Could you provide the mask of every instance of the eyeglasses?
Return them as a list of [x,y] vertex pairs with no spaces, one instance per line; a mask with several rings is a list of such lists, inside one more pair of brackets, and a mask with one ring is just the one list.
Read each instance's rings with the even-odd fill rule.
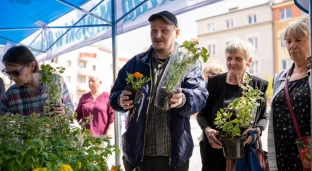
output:
[[24,66],[18,70],[8,71],[6,71],[6,68],[2,70],[2,73],[7,76],[10,77],[11,74],[12,76],[16,77],[20,76],[21,73],[26,66]]

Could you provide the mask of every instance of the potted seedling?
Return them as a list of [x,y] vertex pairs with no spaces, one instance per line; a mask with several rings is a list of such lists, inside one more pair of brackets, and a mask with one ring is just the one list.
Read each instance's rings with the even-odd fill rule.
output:
[[244,147],[244,142],[247,138],[247,136],[242,134],[245,130],[251,127],[254,122],[257,108],[260,104],[261,101],[264,101],[263,94],[260,89],[255,89],[248,83],[252,80],[247,76],[242,84],[238,85],[243,91],[241,97],[237,98],[225,108],[218,111],[214,123],[221,131],[220,139],[222,143],[224,156],[229,159],[237,159],[243,157],[245,152]]
[[[155,102],[155,106],[163,110],[168,110],[170,105],[170,97],[176,92],[179,87],[181,82],[185,77],[197,64],[197,63],[201,57],[205,63],[208,59],[209,55],[207,49],[203,47],[198,47],[198,41],[184,41],[182,45],[178,47],[174,50],[174,55],[170,58],[161,78],[159,84],[157,88],[157,92]],[[186,53],[183,52],[183,49],[186,50]]]

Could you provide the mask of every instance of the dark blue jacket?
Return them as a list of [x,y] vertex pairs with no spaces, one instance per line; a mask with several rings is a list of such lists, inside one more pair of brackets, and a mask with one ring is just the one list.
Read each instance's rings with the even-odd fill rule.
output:
[[[186,103],[180,108],[175,108],[171,109],[172,139],[171,146],[171,163],[172,167],[180,166],[187,162],[191,156],[194,146],[190,130],[190,116],[199,111],[205,106],[208,96],[208,92],[205,86],[205,82],[202,76],[200,67],[198,66],[191,71],[181,83],[182,92],[186,95]],[[130,121],[126,132],[122,136],[122,148],[125,159],[135,166],[140,167],[144,154],[144,141],[147,113],[149,102],[151,86],[151,81],[143,85],[144,92],[143,93],[143,97],[140,104],[135,105],[136,109],[134,117]],[[143,74],[143,76],[147,76],[151,77],[151,61],[153,49],[151,47],[148,51],[137,55],[131,59],[123,66],[119,72],[114,85],[111,91],[110,98],[110,104],[113,109],[120,112],[127,112],[118,103],[118,98],[126,86],[127,71],[129,73],[139,72]]]

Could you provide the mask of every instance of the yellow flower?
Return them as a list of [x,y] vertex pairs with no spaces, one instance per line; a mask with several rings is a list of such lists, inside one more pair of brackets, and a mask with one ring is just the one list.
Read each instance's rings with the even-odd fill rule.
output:
[[63,164],[58,170],[59,171],[73,171],[72,167],[71,166],[67,164]]
[[81,166],[81,162],[78,162],[78,167],[80,170]]
[[36,169],[31,170],[33,171],[42,171],[42,169],[40,168],[36,168]]
[[42,167],[44,168],[38,168],[31,170],[34,171],[48,171],[47,167]]

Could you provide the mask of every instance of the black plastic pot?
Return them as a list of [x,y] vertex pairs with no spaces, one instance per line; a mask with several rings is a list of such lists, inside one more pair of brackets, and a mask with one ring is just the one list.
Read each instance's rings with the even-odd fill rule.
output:
[[133,102],[133,104],[137,104],[140,103],[141,97],[142,99],[142,94],[143,94],[142,90],[138,89],[140,90],[137,90],[133,89],[131,85],[127,85],[125,88],[126,90],[131,92],[131,95],[129,96],[129,100],[132,100]]
[[133,89],[131,85],[127,85],[125,88],[126,90],[131,92],[131,96],[130,94],[129,99],[130,100],[134,101],[135,100],[136,92],[138,92],[134,89]]
[[247,137],[248,136],[244,136],[235,138],[229,138],[223,137],[221,134],[220,138],[221,144],[222,142],[223,149],[223,153],[225,158],[230,159],[238,159],[244,157],[245,151],[244,142],[246,141]]
[[157,92],[158,94],[158,100],[156,100],[156,105],[159,109],[164,110],[169,110],[170,108],[170,98],[172,94],[167,93],[165,89],[161,89]]

